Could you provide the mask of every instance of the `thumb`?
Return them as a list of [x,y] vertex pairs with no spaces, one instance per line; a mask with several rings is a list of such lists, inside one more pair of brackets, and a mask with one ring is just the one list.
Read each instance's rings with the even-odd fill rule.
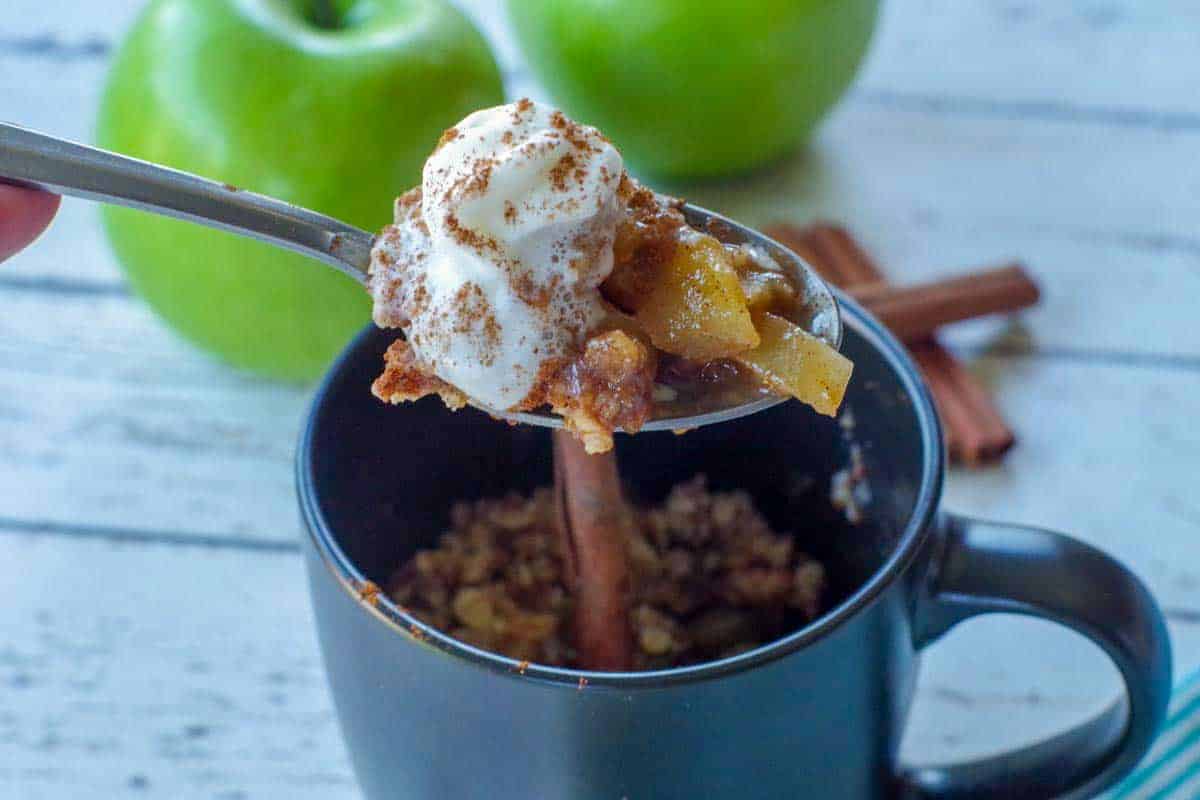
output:
[[59,206],[59,196],[39,191],[0,184],[0,261],[7,259],[30,243],[46,228]]

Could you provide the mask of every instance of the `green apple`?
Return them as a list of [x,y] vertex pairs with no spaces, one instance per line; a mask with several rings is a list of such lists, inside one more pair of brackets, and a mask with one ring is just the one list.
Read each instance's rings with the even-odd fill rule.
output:
[[511,21],[529,63],[555,100],[570,116],[594,125],[612,139],[639,173],[669,178],[707,177],[747,171],[795,150],[850,83],[866,51],[878,12],[878,0],[609,0],[507,0]]
[[[420,181],[421,165],[442,132],[472,110],[504,102],[500,74],[486,42],[461,13],[442,0],[153,0],[141,15],[114,61],[99,115],[98,140],[101,146],[284,199],[374,231],[391,221],[393,197]],[[131,284],[159,314],[187,338],[238,366],[280,378],[307,380],[319,374],[351,334],[369,318],[369,302],[362,286],[315,261],[237,236],[131,210],[106,208],[105,229]]]

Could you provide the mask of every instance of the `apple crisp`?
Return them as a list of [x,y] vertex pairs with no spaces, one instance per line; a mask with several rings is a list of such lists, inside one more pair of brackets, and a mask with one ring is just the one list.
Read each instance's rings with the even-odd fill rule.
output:
[[[774,532],[745,492],[713,492],[701,475],[675,488],[661,505],[635,511],[636,522],[626,540],[632,578],[629,606],[635,644],[632,667],[638,670],[665,668],[725,657],[762,645],[818,617],[825,586],[823,565],[798,549],[793,536]],[[393,577],[389,592],[394,601],[424,622],[464,642],[523,661],[556,666],[577,666],[572,642],[572,598],[564,582],[564,567],[552,491],[543,488],[527,498],[516,496],[458,504],[452,509],[451,526],[433,548],[418,552]]]
[[723,243],[715,232],[692,229],[680,210],[683,203],[648,191],[625,173],[619,152],[598,131],[567,119],[561,112],[524,100],[473,114],[445,133],[424,167],[422,184],[397,200],[394,224],[382,230],[373,249],[368,284],[374,299],[377,325],[404,329],[405,338],[393,344],[373,391],[382,401],[397,403],[436,393],[453,409],[469,402],[499,413],[551,408],[593,453],[611,449],[613,431],[637,432],[648,420],[701,413],[772,395],[797,397],[824,415],[837,412],[853,366],[832,347],[804,329],[801,287],[767,254],[747,245]]

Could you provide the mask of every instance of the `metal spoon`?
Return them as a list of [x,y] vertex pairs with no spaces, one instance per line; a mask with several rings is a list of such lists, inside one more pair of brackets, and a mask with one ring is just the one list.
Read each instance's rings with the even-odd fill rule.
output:
[[[269,197],[173,169],[50,136],[7,123],[0,123],[0,181],[152,212],[232,232],[311,256],[365,284],[374,235],[335,219]],[[805,292],[805,306],[810,312],[806,328],[835,347],[841,347],[842,329],[836,300],[828,287],[808,264],[790,251],[760,233],[710,211],[688,204],[683,209],[690,225],[699,229],[716,231],[724,242],[752,244],[773,258]],[[703,414],[650,420],[641,428],[648,431],[688,429],[741,417],[774,406],[787,398],[769,397]],[[547,413],[501,412],[484,408],[490,414],[528,424],[562,427],[561,418]]]

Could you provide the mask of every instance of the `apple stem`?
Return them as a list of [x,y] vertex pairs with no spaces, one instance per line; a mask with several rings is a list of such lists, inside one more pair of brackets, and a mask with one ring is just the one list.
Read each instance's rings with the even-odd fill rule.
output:
[[348,3],[337,0],[310,0],[308,18],[317,27],[327,30],[337,30],[343,28],[348,7],[352,2]]
[[580,665],[586,669],[621,671],[630,669],[632,650],[632,630],[629,615],[629,569],[626,533],[634,519],[622,496],[615,455],[612,451],[595,455],[588,455],[580,442],[566,431],[556,430],[553,434],[555,493],[568,587],[574,596],[574,641]]

